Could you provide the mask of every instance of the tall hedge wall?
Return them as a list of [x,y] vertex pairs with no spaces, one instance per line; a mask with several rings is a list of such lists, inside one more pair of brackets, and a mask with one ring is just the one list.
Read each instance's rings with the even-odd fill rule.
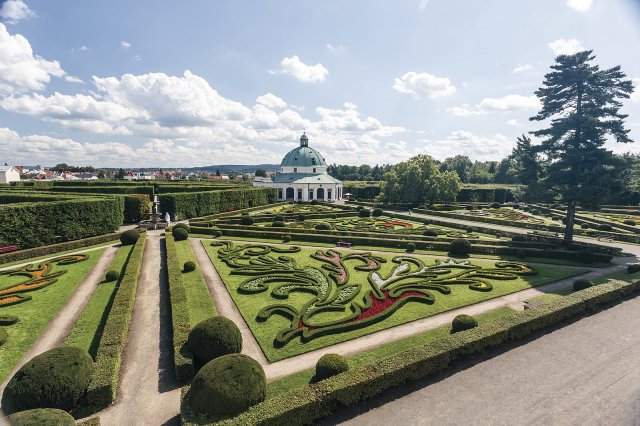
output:
[[32,201],[25,203],[12,204],[0,206],[0,246],[9,245],[16,245],[22,249],[29,248],[110,233],[116,230],[123,222],[124,200],[120,197],[111,197],[99,198],[88,197],[77,199],[52,202]]
[[193,217],[204,216],[226,211],[240,209],[273,203],[277,197],[275,188],[251,188],[249,189],[238,189],[219,191],[162,194],[159,196],[160,208],[163,214],[168,211],[171,216],[172,220],[181,220]]

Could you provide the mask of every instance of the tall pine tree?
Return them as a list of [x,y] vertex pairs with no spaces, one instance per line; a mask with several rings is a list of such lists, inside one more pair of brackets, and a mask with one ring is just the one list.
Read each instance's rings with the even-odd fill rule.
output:
[[553,189],[567,205],[566,227],[564,237],[566,243],[572,242],[576,203],[592,207],[596,206],[612,192],[616,183],[615,170],[616,160],[612,153],[603,147],[608,137],[620,143],[632,142],[624,125],[624,120],[627,116],[618,112],[622,106],[621,99],[629,98],[634,86],[618,66],[603,70],[591,63],[595,58],[591,50],[569,55],[558,56],[551,72],[545,75],[543,86],[535,92],[543,105],[538,114],[530,119],[537,121],[550,120],[550,127],[531,133],[543,139],[537,150],[546,156],[549,163],[544,180],[545,186]]

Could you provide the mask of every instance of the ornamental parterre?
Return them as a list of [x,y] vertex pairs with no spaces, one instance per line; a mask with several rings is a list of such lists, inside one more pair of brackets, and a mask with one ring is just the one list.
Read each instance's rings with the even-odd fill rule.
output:
[[[390,274],[383,276],[378,272],[387,260],[370,252],[354,253],[345,253],[332,250],[319,250],[310,256],[318,263],[313,266],[299,267],[294,259],[284,254],[300,252],[300,247],[281,248],[259,244],[238,244],[227,241],[216,241],[210,244],[218,247],[217,257],[231,269],[231,274],[249,276],[236,289],[241,294],[249,295],[268,291],[273,299],[281,301],[264,307],[257,314],[256,321],[263,322],[276,314],[290,321],[290,327],[279,330],[274,338],[274,347],[281,347],[298,337],[303,344],[321,336],[346,332],[363,328],[387,318],[408,302],[431,304],[436,303],[436,294],[450,295],[452,286],[463,286],[471,291],[490,292],[493,288],[492,281],[516,280],[520,276],[536,274],[534,270],[522,263],[498,261],[490,268],[483,268],[466,260],[435,260],[429,264],[419,258],[411,256],[397,256],[392,258],[393,266]],[[300,292],[312,295],[311,299],[302,306],[294,306],[286,302],[293,292]],[[359,273],[357,277],[351,277],[345,263],[355,263],[354,270],[367,273],[365,281]],[[335,319],[327,321],[327,314],[333,315]]]

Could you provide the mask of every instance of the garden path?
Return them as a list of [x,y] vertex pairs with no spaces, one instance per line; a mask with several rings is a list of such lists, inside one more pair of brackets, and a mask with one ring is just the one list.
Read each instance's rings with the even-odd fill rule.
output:
[[[16,371],[32,358],[46,351],[61,345],[70,332],[92,294],[103,278],[107,270],[117,251],[117,247],[113,246],[108,246],[99,260],[61,309],[52,320],[9,375],[7,381],[3,383],[0,391],[3,391],[9,379],[14,375]],[[15,264],[12,268],[19,266]]]
[[117,400],[115,404],[98,414],[102,425],[156,425],[176,423],[180,400],[180,386],[176,383],[173,371],[171,332],[171,322],[168,298],[168,288],[162,231],[148,231],[141,272],[138,282],[137,294],[122,366]]

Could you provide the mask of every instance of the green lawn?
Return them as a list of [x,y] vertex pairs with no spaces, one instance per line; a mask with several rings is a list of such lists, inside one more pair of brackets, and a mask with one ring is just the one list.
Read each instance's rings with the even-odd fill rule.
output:
[[[182,273],[181,279],[186,291],[190,325],[192,329],[198,323],[203,320],[211,317],[217,315],[211,296],[199,266],[196,270],[188,273]],[[184,241],[175,241],[175,248],[180,267],[187,261],[192,261],[199,265],[188,241]]]
[[[88,252],[86,260],[74,264],[64,265],[54,264],[51,272],[66,270],[66,274],[60,276],[57,282],[40,289],[23,294],[33,297],[30,301],[0,308],[0,315],[14,315],[19,317],[20,321],[16,324],[6,327],[9,336],[8,340],[0,349],[0,382],[4,381],[10,372],[73,293],[102,256],[104,249]],[[16,283],[16,277],[9,277],[0,275],[0,289]]]
[[[307,292],[294,291],[284,298],[274,298],[269,290],[257,293],[248,294],[238,292],[239,285],[251,276],[230,274],[231,268],[219,259],[217,254],[219,247],[210,247],[210,241],[203,240],[203,244],[234,300],[268,359],[272,362],[391,327],[421,318],[543,284],[586,272],[582,269],[553,266],[536,268],[537,274],[517,276],[509,280],[492,280],[493,291],[476,291],[469,289],[467,285],[449,285],[451,294],[442,294],[434,289],[429,292],[435,296],[435,303],[429,304],[411,301],[405,304],[384,320],[348,331],[317,337],[305,343],[301,343],[300,338],[295,338],[279,348],[274,347],[274,339],[277,333],[290,327],[291,321],[279,315],[273,315],[264,322],[257,322],[256,317],[263,308],[276,304],[285,304],[301,309],[315,298]],[[363,263],[348,260],[345,264],[350,277],[347,285],[360,284],[359,295],[352,300],[361,300],[364,292],[372,288],[367,280],[368,272],[355,270],[355,267]],[[286,255],[295,261],[299,270],[310,265],[320,270],[322,266],[321,262],[310,257],[316,250],[302,247],[300,252]],[[317,315],[315,324],[321,324],[342,319],[349,315],[349,305],[340,305],[336,311],[325,310]],[[390,260],[399,254],[386,253],[379,255],[388,261],[382,264],[378,272],[383,279],[389,277],[397,265]],[[494,268],[495,261],[483,260],[473,260],[472,265],[483,269]],[[435,259],[420,255],[411,255],[422,260],[427,265],[435,265]],[[440,277],[450,277],[460,269],[455,268]],[[278,254],[270,254],[276,257],[284,255]],[[447,284],[440,280],[438,284]],[[342,251],[343,256],[349,253]]]
[[[403,350],[427,343],[433,342],[441,338],[450,333],[450,325],[447,325],[431,330],[368,350],[356,354],[348,358],[349,365],[351,369],[359,368],[372,364],[381,359],[390,356]],[[309,384],[315,373],[315,368],[311,368],[294,374],[277,379],[267,384],[267,398],[271,398],[298,388],[301,388]],[[489,322],[496,319],[513,313],[513,310],[507,307],[486,312],[475,317],[480,327]]]
[[117,281],[111,282],[101,281],[89,300],[69,335],[65,340],[64,345],[77,347],[89,352],[95,360],[96,353],[105,323],[110,310],[117,286],[124,273],[130,253],[134,245],[119,247],[114,258],[109,266],[106,270],[114,270],[119,272],[120,277]]

